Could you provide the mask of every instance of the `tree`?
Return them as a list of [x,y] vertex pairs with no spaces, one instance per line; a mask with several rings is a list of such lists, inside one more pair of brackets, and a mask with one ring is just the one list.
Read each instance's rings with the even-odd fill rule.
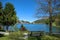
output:
[[14,6],[10,3],[6,3],[5,7],[3,13],[4,11],[3,18],[4,18],[3,21],[3,25],[6,26],[7,32],[8,30],[8,26],[13,25],[17,23],[17,19],[16,12]]
[[0,1],[0,28],[2,28],[2,21],[3,23],[2,19],[3,21],[3,15],[2,17],[3,13],[2,3]]
[[49,23],[50,27],[49,30],[51,35],[52,31],[52,0],[49,0],[48,3],[49,9],[49,13],[50,25]]
[[2,9],[2,3],[0,1],[0,24],[2,21],[2,12],[3,14]]
[[[60,11],[59,12],[60,8],[60,0],[38,0],[38,2],[39,6],[37,10],[38,12],[37,13],[37,17],[41,18],[40,17],[40,15],[43,14],[43,17],[46,16],[50,17],[49,18],[49,24],[50,26],[49,31],[51,35],[52,31],[52,16],[53,16],[59,13]],[[41,12],[42,10],[42,13]],[[57,11],[57,12],[56,13],[56,11]],[[44,12],[45,13],[43,13],[43,12]]]

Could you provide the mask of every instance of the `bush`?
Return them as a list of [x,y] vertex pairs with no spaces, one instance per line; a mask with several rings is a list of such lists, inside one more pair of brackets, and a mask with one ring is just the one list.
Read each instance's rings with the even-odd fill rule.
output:
[[11,34],[10,32],[9,39],[14,40],[21,40],[19,39],[20,35],[20,32],[12,32]]
[[3,37],[5,35],[1,34],[0,33],[0,37]]
[[43,40],[60,40],[59,38],[53,36],[49,36],[48,35],[44,36],[40,39]]
[[9,38],[9,39],[14,40],[24,40],[23,37],[24,37],[23,33],[25,32],[19,31],[18,32],[14,32],[10,33]]
[[35,37],[29,37],[28,40],[37,40],[37,38]]

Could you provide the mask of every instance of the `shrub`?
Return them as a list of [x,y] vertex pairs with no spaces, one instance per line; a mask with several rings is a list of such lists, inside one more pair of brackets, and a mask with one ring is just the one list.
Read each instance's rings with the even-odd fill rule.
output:
[[40,39],[43,40],[60,40],[59,38],[53,36],[49,36],[48,35],[44,36]]
[[20,32],[12,32],[11,34],[10,32],[9,39],[14,40],[19,40],[20,34]]

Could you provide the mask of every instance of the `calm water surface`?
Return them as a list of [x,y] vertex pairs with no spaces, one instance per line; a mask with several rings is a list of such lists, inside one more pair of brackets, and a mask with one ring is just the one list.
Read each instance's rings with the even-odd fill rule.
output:
[[[40,31],[49,32],[49,25],[43,24],[24,24],[25,28],[30,31]],[[52,27],[53,30],[51,31],[56,32],[60,32],[60,28]],[[21,28],[21,24],[17,24],[17,26],[16,24],[17,28]]]

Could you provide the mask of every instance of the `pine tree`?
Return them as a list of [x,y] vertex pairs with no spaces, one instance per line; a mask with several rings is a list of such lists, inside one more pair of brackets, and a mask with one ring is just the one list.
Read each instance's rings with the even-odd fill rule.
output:
[[4,28],[2,26],[3,18],[2,14],[3,15],[2,3],[0,1],[0,29]]
[[4,10],[4,16],[3,14],[4,18],[3,25],[6,26],[7,31],[8,30],[8,26],[9,26],[13,25],[17,23],[17,19],[16,12],[14,6],[10,3],[6,3]]

